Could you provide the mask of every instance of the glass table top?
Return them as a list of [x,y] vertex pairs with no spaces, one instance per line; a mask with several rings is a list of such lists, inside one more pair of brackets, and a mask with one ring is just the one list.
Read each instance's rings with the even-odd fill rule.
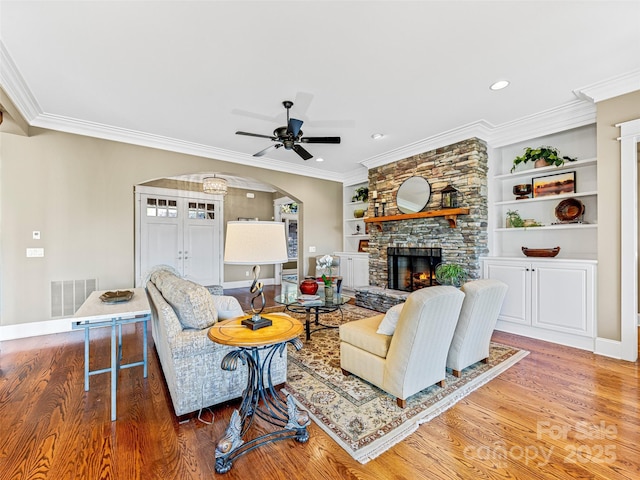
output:
[[319,298],[315,300],[302,301],[301,298],[305,298],[299,293],[294,291],[278,295],[274,299],[276,303],[286,305],[313,306],[339,306],[348,303],[352,298],[343,294],[334,293],[333,300],[326,301],[322,289],[319,289],[317,295]]

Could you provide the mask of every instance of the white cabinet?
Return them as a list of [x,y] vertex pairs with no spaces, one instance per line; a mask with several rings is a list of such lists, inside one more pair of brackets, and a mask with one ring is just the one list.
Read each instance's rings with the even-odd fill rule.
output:
[[369,255],[365,253],[335,252],[334,255],[340,258],[339,274],[342,278],[342,287],[348,289],[352,290],[356,287],[368,285],[369,283]]
[[[343,248],[345,252],[357,252],[361,249],[365,249],[369,237],[364,219],[368,213],[369,201],[352,201],[355,191],[360,187],[365,187],[369,184],[365,182],[350,186],[343,187],[343,198],[344,202],[343,211],[343,236],[344,234]],[[359,210],[364,211],[364,216],[360,217],[356,217],[354,213]]]
[[509,287],[501,311],[496,329],[593,351],[595,334],[596,270],[596,261],[542,259],[494,258],[484,258],[484,277],[504,281]]
[[161,190],[155,192],[148,186],[147,193],[138,194],[136,222],[138,232],[136,244],[136,285],[141,286],[147,271],[154,266],[163,264],[173,267],[186,278],[204,285],[222,284],[222,201],[190,192],[188,197],[172,196]]

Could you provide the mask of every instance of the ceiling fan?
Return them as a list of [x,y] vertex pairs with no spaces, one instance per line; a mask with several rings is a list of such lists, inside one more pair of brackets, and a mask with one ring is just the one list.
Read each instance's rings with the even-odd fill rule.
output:
[[313,157],[307,150],[300,145],[300,143],[313,143],[336,144],[340,143],[340,137],[304,137],[301,128],[304,121],[289,117],[289,109],[293,106],[293,102],[289,101],[282,101],[283,105],[287,111],[287,125],[274,129],[273,136],[250,133],[237,130],[236,134],[241,135],[263,138],[267,138],[277,143],[266,148],[252,155],[258,157],[265,155],[268,151],[283,147],[287,150],[294,150],[303,160],[307,160]]

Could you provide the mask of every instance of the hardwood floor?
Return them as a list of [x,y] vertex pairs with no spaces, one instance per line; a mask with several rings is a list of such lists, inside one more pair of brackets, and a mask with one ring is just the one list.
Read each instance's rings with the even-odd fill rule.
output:
[[[229,473],[220,476],[214,473],[214,446],[225,428],[236,401],[214,407],[214,425],[203,424],[194,418],[181,425],[174,415],[150,335],[149,377],[143,380],[140,367],[120,371],[118,391],[118,421],[110,422],[110,386],[108,374],[92,376],[89,393],[83,390],[83,333],[75,332],[2,342],[0,360],[0,480],[45,479],[203,479],[207,478],[306,479],[548,479],[640,479],[640,412],[638,363],[617,361],[579,350],[498,332],[493,339],[532,352],[516,365],[470,395],[377,458],[364,465],[357,463],[313,423],[309,426],[310,440],[305,445],[289,440],[266,445],[238,459]],[[110,355],[108,329],[92,330],[92,368],[108,365]],[[141,324],[124,327],[124,360],[140,358]],[[246,306],[248,298],[240,291],[233,291]],[[259,420],[255,425],[259,432],[265,427]]]

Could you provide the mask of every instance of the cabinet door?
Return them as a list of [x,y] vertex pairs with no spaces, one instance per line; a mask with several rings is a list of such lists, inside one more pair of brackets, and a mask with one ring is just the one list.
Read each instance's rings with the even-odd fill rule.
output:
[[590,265],[568,264],[561,265],[539,264],[533,263],[532,268],[532,325],[538,327],[574,334],[588,336],[593,336],[594,310],[593,269]]
[[529,313],[531,305],[529,264],[525,262],[488,262],[485,263],[485,270],[484,274],[485,278],[495,279],[503,282],[509,286],[499,316],[500,320],[506,321],[519,324],[530,325],[531,321]]
[[352,265],[352,288],[364,286],[369,284],[369,261],[368,256],[364,255],[362,256],[354,256],[351,261]]

